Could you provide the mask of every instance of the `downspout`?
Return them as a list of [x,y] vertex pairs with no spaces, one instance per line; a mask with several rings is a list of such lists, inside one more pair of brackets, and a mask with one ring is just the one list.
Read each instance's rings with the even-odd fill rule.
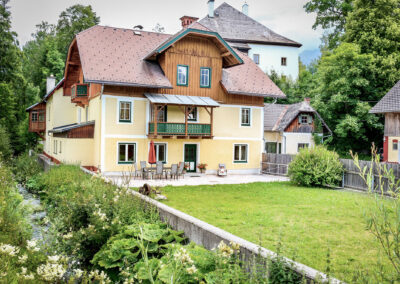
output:
[[100,135],[100,164],[98,168],[100,172],[100,173],[104,171],[105,167],[104,162],[105,156],[104,158],[105,150],[105,141],[104,137],[105,133],[105,128],[104,113],[105,109],[103,106],[104,103],[103,98],[104,85],[103,83],[101,87],[100,98],[101,105],[100,108],[101,108],[100,115],[101,122]]

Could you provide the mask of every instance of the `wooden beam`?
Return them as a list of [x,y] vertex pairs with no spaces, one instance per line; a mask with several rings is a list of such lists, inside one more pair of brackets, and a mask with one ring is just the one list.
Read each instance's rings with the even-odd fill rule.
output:
[[210,121],[210,125],[211,123],[210,128],[210,135],[213,136],[213,109],[215,108],[211,108]]
[[157,105],[153,105],[154,118],[154,135],[157,136],[157,130],[158,114],[158,107]]
[[226,52],[221,54],[221,57],[226,57],[232,54],[228,51]]
[[187,107],[185,107],[185,136],[189,135],[188,134],[188,114]]

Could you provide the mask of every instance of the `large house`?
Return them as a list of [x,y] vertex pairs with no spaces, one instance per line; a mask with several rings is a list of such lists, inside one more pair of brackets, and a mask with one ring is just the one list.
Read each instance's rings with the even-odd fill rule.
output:
[[[209,0],[208,3],[209,12],[207,16],[199,20],[201,24],[218,33],[232,46],[247,54],[264,72],[276,71],[280,75],[284,75],[293,79],[297,79],[299,70],[299,48],[303,45],[276,33],[249,16],[249,6],[246,2],[240,11],[226,3],[221,4],[218,8],[214,10],[214,0]],[[198,19],[196,18],[186,17],[181,18],[183,26]]]
[[289,105],[285,104],[265,104],[264,111],[264,129],[265,151],[267,153],[290,154],[296,154],[303,148],[312,148],[315,144],[314,135],[317,134],[322,139],[333,134],[316,110],[311,107],[309,99],[307,97],[305,101],[298,103]]
[[400,142],[400,80],[370,111],[370,113],[379,114],[384,114],[385,116],[384,138],[383,157],[383,161],[388,162],[400,162],[400,153],[399,149],[400,145],[399,140]]
[[76,164],[99,170],[105,174],[121,174],[131,164],[148,160],[150,140],[154,140],[157,160],[169,164],[185,161],[189,167],[189,171],[196,171],[198,163],[207,163],[207,173],[216,173],[219,163],[225,163],[230,173],[258,173],[263,149],[264,97],[285,98],[284,94],[248,56],[233,47],[222,38],[220,34],[195,21],[174,35],[109,27],[97,25],[77,34],[70,45],[63,79],[57,85],[49,78],[49,90],[42,101],[28,109],[30,116],[30,130],[39,134],[44,138],[44,153],[56,162]]

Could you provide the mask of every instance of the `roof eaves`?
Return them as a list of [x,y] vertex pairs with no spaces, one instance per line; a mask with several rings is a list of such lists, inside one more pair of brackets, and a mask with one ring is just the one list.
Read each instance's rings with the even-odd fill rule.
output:
[[269,94],[257,93],[246,92],[234,91],[230,91],[225,88],[223,89],[226,89],[229,94],[239,95],[254,96],[263,97],[280,98],[286,98],[286,95]]
[[188,28],[179,33],[171,39],[166,42],[146,56],[144,59],[146,60],[150,59],[153,55],[161,53],[174,43],[189,33],[197,33],[210,35],[214,36],[231,52],[234,57],[238,60],[239,64],[243,64],[243,60],[240,57],[233,49],[218,33],[211,31],[206,31],[198,29]]

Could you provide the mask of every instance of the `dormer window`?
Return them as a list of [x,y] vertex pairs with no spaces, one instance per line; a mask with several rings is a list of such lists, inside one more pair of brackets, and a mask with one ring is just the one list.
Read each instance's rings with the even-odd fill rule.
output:
[[305,114],[303,114],[299,116],[299,123],[302,124],[311,124],[312,122],[312,116]]
[[188,86],[188,66],[186,65],[178,65],[177,68],[177,85],[180,86]]

